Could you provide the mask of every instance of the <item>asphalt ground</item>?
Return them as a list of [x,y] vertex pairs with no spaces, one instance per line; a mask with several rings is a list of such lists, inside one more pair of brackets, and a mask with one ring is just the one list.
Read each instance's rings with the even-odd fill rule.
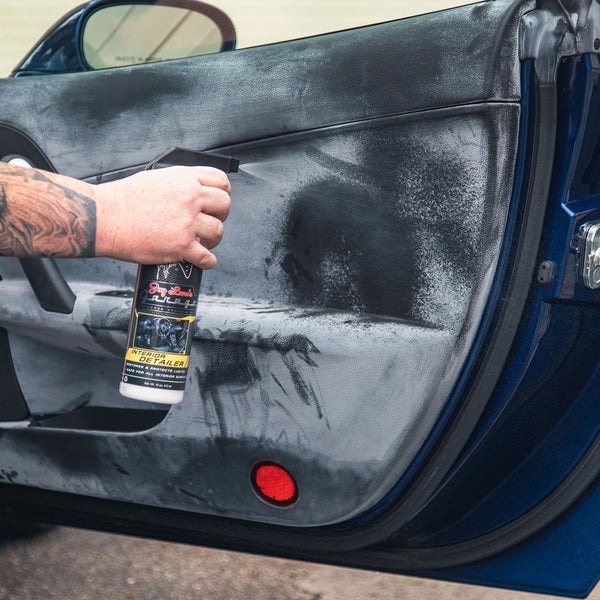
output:
[[[455,600],[543,600],[545,596],[413,578],[214,550],[204,548],[61,527],[47,530],[37,535],[18,538],[0,537],[0,600],[231,600]],[[600,600],[600,588],[589,597]]]

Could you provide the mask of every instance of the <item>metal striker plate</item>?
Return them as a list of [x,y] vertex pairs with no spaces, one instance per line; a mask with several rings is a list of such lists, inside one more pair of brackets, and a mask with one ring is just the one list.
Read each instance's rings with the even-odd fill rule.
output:
[[600,222],[586,226],[585,233],[585,246],[583,270],[583,279],[585,286],[591,289],[596,289],[600,288]]

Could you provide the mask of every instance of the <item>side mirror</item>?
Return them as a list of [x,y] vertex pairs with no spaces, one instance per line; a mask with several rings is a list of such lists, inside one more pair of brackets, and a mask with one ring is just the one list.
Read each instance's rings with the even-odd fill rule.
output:
[[11,75],[15,77],[76,72],[195,56],[231,50],[235,49],[236,35],[234,25],[228,16],[218,8],[198,0],[93,0],[75,9],[52,27],[13,71]]
[[83,16],[79,44],[84,65],[90,70],[160,61],[216,53],[233,48],[235,41],[235,31],[232,23],[226,14],[212,6],[201,2],[185,0],[133,1],[111,1],[93,4]]

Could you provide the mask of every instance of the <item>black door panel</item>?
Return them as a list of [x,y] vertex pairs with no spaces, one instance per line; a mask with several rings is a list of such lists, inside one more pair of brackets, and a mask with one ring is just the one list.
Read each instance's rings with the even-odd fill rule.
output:
[[58,172],[81,178],[134,164],[143,164],[171,145],[205,149],[372,118],[490,100],[519,101],[518,23],[530,3],[508,6],[506,2],[492,2],[331,35],[222,54],[136,67],[43,78],[33,77],[0,82],[2,121],[15,124],[42,145]]
[[[219,270],[207,274],[203,284],[208,296],[199,311],[187,401],[150,433],[122,438],[84,432],[48,433],[30,429],[0,439],[4,459],[17,452],[11,463],[22,484],[104,497],[187,510],[310,527],[349,519],[377,503],[394,485],[422,445],[452,389],[476,329],[472,314],[490,285],[489,273],[498,251],[510,193],[512,151],[506,151],[502,169],[489,149],[508,144],[500,140],[519,125],[516,106],[489,104],[391,118],[226,149],[242,160],[242,173],[234,179],[234,198],[240,198],[228,224],[230,234],[221,249]],[[58,261],[78,299],[72,316],[51,318],[33,303],[17,302],[24,282],[5,276],[5,301],[13,306],[9,321],[17,371],[33,414],[64,413],[83,406],[128,407],[112,389],[118,378],[129,313],[129,298],[96,294],[130,286],[135,267],[95,261]],[[300,488],[301,500],[293,510],[278,511],[257,499],[247,482],[251,466],[262,459],[275,460],[290,469]],[[26,467],[47,445],[64,449],[45,456],[43,471]],[[44,359],[52,376],[38,377]],[[162,465],[160,478],[148,477],[158,464]],[[97,458],[93,469],[84,468],[91,454]],[[450,157],[442,148],[459,148]],[[53,426],[48,419],[39,421],[41,427]],[[123,481],[119,468],[130,473]],[[26,359],[35,351],[36,362]]]
[[[144,162],[171,146],[226,152],[241,160],[241,173],[232,176],[233,208],[219,252],[219,267],[204,277],[185,402],[170,409],[128,401],[117,394],[136,266],[100,259],[56,261],[77,298],[72,314],[48,314],[39,305],[15,259],[3,258],[0,325],[9,332],[15,370],[33,418],[0,430],[0,467],[16,485],[178,511],[187,516],[223,516],[262,524],[291,526],[289,531],[345,523],[380,504],[407,471],[430,436],[455,387],[477,331],[493,281],[512,195],[521,112],[518,49],[518,17],[532,5],[499,1],[358,30],[226,54],[109,71],[0,81],[1,121],[33,138],[60,173],[100,182]],[[266,504],[253,491],[249,478],[253,465],[265,459],[285,465],[299,485],[299,502],[285,509]]]

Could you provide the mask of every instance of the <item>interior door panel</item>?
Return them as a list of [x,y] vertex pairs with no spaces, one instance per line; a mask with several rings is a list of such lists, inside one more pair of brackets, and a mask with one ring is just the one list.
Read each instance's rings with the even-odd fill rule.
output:
[[[106,173],[143,162],[170,145],[225,151],[241,160],[241,173],[232,177],[234,205],[217,270],[206,275],[194,342],[194,360],[185,401],[148,432],[119,432],[119,408],[136,408],[117,394],[135,267],[106,260],[59,261],[61,270],[78,299],[72,315],[56,316],[40,308],[11,258],[2,266],[5,312],[0,321],[9,331],[16,372],[32,414],[38,415],[35,427],[12,428],[0,440],[1,453],[23,485],[278,524],[314,527],[350,519],[378,503],[402,475],[429,434],[453,388],[476,331],[493,276],[511,195],[519,114],[517,82],[491,72],[482,47],[480,70],[470,68],[469,85],[462,85],[466,71],[451,62],[462,54],[423,53],[438,77],[406,85],[414,76],[414,60],[424,28],[436,28],[437,15],[297,42],[140,68],[56,77],[2,82],[16,110],[4,120],[38,141],[58,172],[81,177]],[[282,511],[259,500],[248,483],[248,472],[261,459],[276,460],[291,471],[301,491],[295,508]],[[441,47],[468,22],[476,30],[503,14],[493,5],[465,9],[438,42]],[[60,416],[75,411],[89,416],[92,406],[115,411],[110,434],[80,425],[73,431]],[[502,62],[502,70],[516,73],[515,64]],[[91,456],[96,468],[85,468]],[[150,476],[161,465],[161,477]]]
[[[194,348],[195,363],[187,389],[193,400],[173,408],[168,420],[148,435],[155,441],[164,427],[169,439],[195,442],[198,454],[186,450],[177,470],[188,481],[185,463],[204,464],[200,481],[193,486],[209,485],[215,495],[211,508],[182,493],[170,468],[164,472],[175,480],[172,499],[139,486],[145,468],[136,453],[128,459],[123,447],[136,441],[119,441],[106,467],[112,472],[115,462],[131,474],[132,490],[118,480],[105,497],[136,501],[161,497],[160,505],[212,512],[295,525],[314,526],[347,519],[379,501],[401,475],[427,436],[454,384],[478,323],[472,319],[491,283],[490,274],[499,247],[511,189],[505,183],[514,157],[507,151],[503,170],[488,150],[519,123],[516,107],[475,105],[466,109],[447,109],[413,117],[386,119],[377,126],[344,126],[282,142],[258,142],[226,149],[263,176],[242,172],[232,183],[240,204],[227,225],[233,232],[221,250],[219,270],[208,274],[203,283],[208,295],[199,311]],[[3,273],[14,361],[23,392],[34,414],[61,413],[85,406],[126,406],[113,388],[119,378],[131,300],[126,290],[131,289],[136,267],[108,261],[58,261],[78,300],[72,315],[55,318],[39,307],[17,268]],[[283,514],[256,500],[245,474],[266,452],[268,457],[288,466],[304,491],[302,505]],[[21,446],[16,469],[25,485],[41,485],[40,473],[26,477],[28,460]],[[70,484],[45,465],[43,486],[69,492]],[[213,462],[216,441],[232,442],[239,456]],[[399,199],[394,190],[417,178],[412,197]],[[217,472],[240,465],[218,493]],[[450,159],[437,148],[445,143],[462,148]],[[89,471],[91,490],[107,476]],[[419,170],[414,158],[427,156],[427,170]],[[38,377],[44,360],[52,377]],[[152,443],[157,459],[169,452]],[[369,176],[369,164],[382,171],[377,177]],[[76,470],[77,486],[83,486],[82,468]],[[422,209],[429,198],[433,205],[426,216]],[[232,481],[238,481],[240,490],[232,494]],[[30,428],[17,435],[37,436]],[[206,476],[211,461],[217,473]],[[73,378],[73,369],[87,376]],[[349,431],[355,442],[346,444]],[[497,202],[500,191],[506,202]],[[317,465],[324,473],[316,478]]]

